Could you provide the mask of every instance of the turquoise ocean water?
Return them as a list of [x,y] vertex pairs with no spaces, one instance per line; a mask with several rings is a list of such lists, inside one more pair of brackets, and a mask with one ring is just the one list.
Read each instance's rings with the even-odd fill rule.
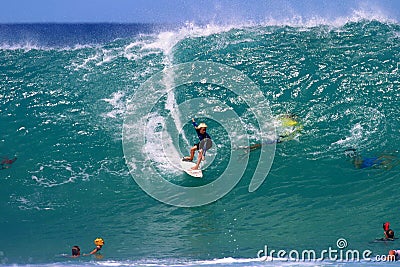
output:
[[[0,265],[66,266],[71,265],[127,266],[133,265],[170,266],[202,265],[259,266],[345,264],[331,261],[314,263],[302,262],[259,262],[257,252],[265,248],[290,251],[337,249],[337,239],[345,238],[348,249],[372,251],[372,255],[386,254],[389,249],[400,248],[400,242],[372,242],[382,235],[382,223],[390,220],[393,230],[400,232],[400,221],[398,205],[400,183],[399,166],[386,170],[377,168],[356,169],[342,152],[351,146],[365,156],[376,156],[384,153],[399,157],[400,49],[400,25],[396,22],[368,19],[357,19],[335,24],[324,23],[306,24],[275,23],[220,26],[215,25],[201,26],[192,25],[161,27],[156,25],[82,24],[44,24],[0,25],[0,114],[1,126],[0,149],[2,157],[17,157],[11,168],[0,170]],[[182,208],[164,204],[147,195],[134,181],[125,162],[122,143],[122,131],[127,104],[143,83],[153,75],[176,64],[194,61],[216,62],[232,67],[248,76],[262,91],[274,115],[295,113],[303,125],[303,132],[293,140],[277,144],[273,164],[265,181],[257,191],[248,193],[248,185],[258,159],[256,150],[252,153],[246,172],[236,187],[224,197],[210,204],[192,208]],[[226,132],[217,121],[207,121],[218,152],[201,183],[182,173],[169,170],[167,175],[179,183],[192,186],[211,181],[226,168],[225,152],[231,149]],[[98,235],[105,239],[101,260],[94,257],[67,258],[73,245],[79,245],[85,254],[94,248],[93,241]],[[207,96],[210,86],[190,83],[184,95],[175,95],[177,102],[200,95]],[[182,121],[188,143],[195,142],[195,137],[189,121]],[[214,88],[222,101],[228,104],[236,103],[223,88]],[[144,148],[158,161],[156,146]],[[360,261],[346,264],[367,266],[372,263]],[[245,117],[239,103],[233,108]],[[251,144],[258,141],[255,135],[250,140]]]

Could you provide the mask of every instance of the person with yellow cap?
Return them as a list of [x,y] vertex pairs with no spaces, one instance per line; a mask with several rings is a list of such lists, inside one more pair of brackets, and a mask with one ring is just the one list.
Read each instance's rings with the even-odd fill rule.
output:
[[195,120],[196,119],[192,118],[192,123],[197,133],[199,140],[199,142],[193,145],[193,146],[190,150],[190,156],[188,157],[184,157],[183,160],[186,161],[192,161],[194,157],[195,151],[199,151],[198,159],[197,164],[193,167],[192,168],[193,170],[197,170],[202,160],[204,160],[204,156],[203,151],[199,147],[201,141],[207,138],[211,140],[211,138],[207,132],[206,133],[207,125],[203,122],[198,125]]
[[95,246],[96,244],[96,248],[94,248],[89,254],[85,254],[85,256],[91,255],[95,254],[102,249],[102,247],[104,244],[104,240],[101,238],[97,238],[94,241]]

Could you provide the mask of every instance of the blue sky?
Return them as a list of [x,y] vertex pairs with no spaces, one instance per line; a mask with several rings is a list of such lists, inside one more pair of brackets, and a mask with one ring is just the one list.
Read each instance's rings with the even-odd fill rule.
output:
[[2,0],[0,7],[0,23],[42,22],[87,22],[156,23],[176,23],[189,21],[199,23],[207,23],[212,22],[221,23],[228,23],[240,21],[262,21],[269,18],[280,20],[296,16],[307,18],[320,17],[330,19],[340,17],[349,17],[356,11],[364,10],[374,14],[382,14],[388,18],[400,21],[400,0],[241,0],[193,0],[189,1],[179,0]]

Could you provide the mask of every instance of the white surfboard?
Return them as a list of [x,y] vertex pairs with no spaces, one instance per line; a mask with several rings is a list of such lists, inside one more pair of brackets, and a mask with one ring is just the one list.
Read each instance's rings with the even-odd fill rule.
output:
[[184,171],[189,175],[193,177],[200,178],[204,177],[203,176],[202,171],[201,169],[193,170],[190,169],[196,165],[196,163],[189,161],[185,161],[181,160],[180,163],[183,170]]

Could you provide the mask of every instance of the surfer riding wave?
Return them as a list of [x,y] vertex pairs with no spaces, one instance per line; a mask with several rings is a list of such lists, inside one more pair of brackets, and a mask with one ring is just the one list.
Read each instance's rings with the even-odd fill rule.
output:
[[199,168],[201,161],[205,159],[204,157],[206,152],[200,145],[201,141],[208,139],[211,140],[211,138],[207,132],[206,133],[207,127],[207,125],[203,122],[198,125],[195,120],[196,119],[192,118],[192,123],[197,133],[199,140],[199,142],[193,145],[193,146],[190,150],[190,156],[186,157],[183,158],[184,161],[192,161],[194,157],[196,151],[198,151],[198,159],[196,165],[190,169],[195,170],[199,169]]

